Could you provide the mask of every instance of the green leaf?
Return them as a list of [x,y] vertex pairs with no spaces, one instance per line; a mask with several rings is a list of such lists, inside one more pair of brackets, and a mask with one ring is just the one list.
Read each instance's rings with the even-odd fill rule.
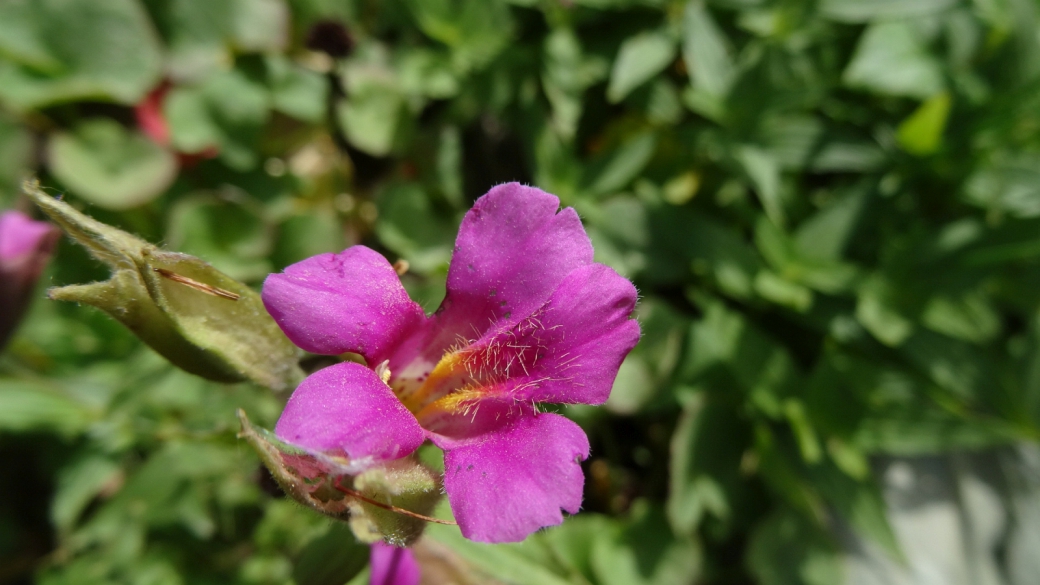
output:
[[683,57],[694,88],[700,90],[717,99],[725,97],[735,79],[736,72],[728,40],[720,28],[716,23],[702,0],[694,0],[687,3],[683,19]]
[[630,512],[631,517],[623,528],[594,541],[591,557],[593,572],[601,585],[665,585],[694,582],[699,573],[702,561],[700,548],[692,541],[674,536],[668,526],[664,512],[641,499],[634,504]]
[[66,533],[72,529],[78,518],[94,498],[107,486],[120,479],[121,467],[109,457],[91,453],[77,459],[72,465],[64,467],[58,477],[55,495],[51,503],[50,517],[52,523],[60,533]]
[[942,92],[928,99],[912,114],[899,125],[896,137],[903,149],[911,154],[922,156],[933,154],[942,146],[942,139],[951,107],[951,98],[949,92]]
[[[262,211],[256,201],[245,197],[231,199],[218,197],[207,194],[196,194],[180,199],[170,208],[166,240],[169,246],[191,255],[206,259],[218,270],[237,280],[258,282],[272,272],[272,265],[267,259],[272,250],[273,240],[272,227],[258,214]],[[320,252],[340,251],[324,249]]]
[[543,47],[545,59],[542,81],[546,97],[551,105],[553,114],[553,126],[566,141],[572,139],[583,111],[583,99],[585,90],[608,74],[608,61],[584,53],[579,38],[573,29],[561,27],[554,30],[546,37]]
[[107,0],[101,3],[90,0],[17,0],[0,4],[0,51],[12,57],[13,61],[0,60],[0,99],[22,111],[75,100],[104,100],[127,104],[135,104],[158,82],[162,72],[162,60],[160,44],[144,10],[136,0]]
[[784,225],[786,220],[780,193],[780,169],[775,159],[762,149],[752,146],[743,146],[738,148],[734,154],[735,159],[749,178],[769,219],[778,226]]
[[12,117],[0,112],[0,206],[9,207],[3,204],[19,190],[21,180],[27,175],[33,152],[33,142],[31,134]]
[[454,126],[448,126],[440,131],[438,154],[436,164],[436,169],[439,185],[446,199],[457,208],[464,208],[463,181],[462,173],[463,157],[462,139],[458,128]]
[[839,260],[846,247],[850,243],[861,220],[868,198],[869,192],[861,188],[857,188],[833,201],[827,206],[802,222],[794,233],[794,242],[799,254],[805,258],[824,260]]
[[288,8],[282,0],[228,0],[221,2],[209,2],[205,0],[174,0],[165,2],[149,2],[152,13],[169,44],[169,74],[179,81],[198,80],[223,68],[234,59],[234,51],[276,51],[284,48],[288,34]]
[[655,151],[657,144],[657,136],[651,131],[645,131],[632,136],[590,164],[586,171],[583,182],[588,193],[594,195],[601,195],[613,193],[623,188],[636,178],[649,162]]
[[271,104],[274,109],[305,122],[316,123],[323,121],[326,115],[326,104],[328,97],[328,83],[325,77],[313,71],[307,70],[280,56],[268,56],[266,60],[271,94]]
[[735,410],[728,405],[710,399],[702,394],[696,397],[685,406],[671,440],[669,475],[669,493],[666,509],[670,525],[677,534],[693,535],[705,514],[710,514],[723,521],[730,519],[733,514],[733,498],[744,490],[740,473],[740,461],[749,439],[746,424],[737,418]]
[[218,149],[220,158],[234,169],[242,171],[252,169],[258,161],[256,146],[260,133],[270,114],[271,97],[267,89],[238,68],[209,76],[199,84],[178,86],[171,90],[164,103],[163,111],[169,125],[173,145],[182,152],[198,153],[214,147]]
[[824,143],[812,157],[809,163],[810,170],[822,173],[833,172],[868,172],[878,170],[887,160],[886,152],[873,142],[858,140],[836,139]]
[[1034,152],[1022,152],[1018,153],[1000,153],[991,160],[980,163],[979,168],[968,178],[964,187],[964,198],[968,203],[995,212],[1005,213],[1013,217],[1031,218],[1040,216],[1040,155]]
[[819,465],[810,468],[811,477],[823,496],[851,526],[858,535],[870,539],[880,546],[894,559],[901,561],[905,558],[894,531],[888,520],[886,505],[879,488],[872,480],[858,481],[843,473],[835,467],[828,465]]
[[921,315],[922,324],[934,331],[962,340],[981,344],[993,340],[1001,331],[1000,315],[983,294],[975,293],[953,298],[939,294],[931,298],[927,303]]
[[508,46],[513,30],[513,22],[507,6],[503,2],[482,0],[408,0],[407,5],[421,31],[431,38],[452,47],[457,68],[463,70],[483,67]]
[[48,145],[48,156],[51,172],[76,194],[93,203],[105,208],[119,210],[139,206],[159,196],[171,185],[177,174],[178,164],[173,154],[139,133],[127,131],[117,122],[106,119],[96,119],[80,123],[72,133],[59,132],[51,136]]
[[84,431],[95,416],[83,405],[66,396],[56,388],[51,388],[43,384],[35,384],[7,379],[0,381],[0,431],[9,432],[18,432],[47,431],[66,436],[72,436]]
[[633,90],[656,76],[675,59],[676,45],[670,34],[665,31],[653,31],[641,33],[626,40],[622,43],[612,69],[607,90],[607,99],[613,103],[620,102]]
[[843,81],[847,86],[863,89],[881,94],[926,99],[941,92],[945,85],[940,64],[929,51],[920,31],[913,21],[900,21],[872,23],[862,35],[851,59],[843,74]]
[[682,345],[688,326],[688,321],[684,315],[656,299],[647,299],[638,305],[635,316],[641,324],[642,334],[640,342],[626,358],[619,371],[606,404],[606,408],[617,414],[631,415],[652,404],[669,382],[681,356]]
[[813,305],[813,292],[805,287],[790,281],[768,270],[762,270],[756,276],[754,282],[755,292],[764,299],[799,312],[806,312]]
[[[375,226],[380,239],[392,250],[407,260],[413,269],[420,273],[431,273],[444,268],[450,260],[454,238],[454,226],[435,215],[429,199],[417,183],[389,185],[379,198],[380,222]],[[421,222],[414,221],[416,217],[426,218]]]
[[876,20],[893,20],[933,14],[947,10],[957,5],[959,0],[821,0],[819,7],[820,12],[827,17],[844,22],[858,23]]
[[892,284],[881,278],[874,278],[867,281],[860,287],[855,315],[858,321],[880,341],[885,344],[893,347],[901,345],[914,332],[915,324],[909,318],[903,315],[894,299],[896,295]]
[[435,50],[425,47],[415,47],[401,53],[397,70],[402,90],[409,95],[426,97],[432,99],[448,99],[456,96],[460,90],[460,81],[457,73],[452,65],[449,54],[443,50]]
[[831,585],[843,582],[843,570],[841,560],[834,543],[808,520],[792,512],[781,509],[774,512],[759,524],[752,534],[746,559],[748,569],[762,585]]
[[[517,585],[572,585],[573,581],[566,578],[552,568],[543,545],[538,534],[530,536],[523,542],[490,546],[465,539],[457,527],[432,524],[426,529],[426,537],[446,547],[473,567],[471,576],[477,582],[485,582],[489,576],[502,582]],[[446,511],[447,506],[445,502],[441,508]]]
[[289,217],[280,225],[278,236],[273,253],[272,261],[276,267],[284,267],[318,254],[331,252],[336,253],[342,251],[346,246],[342,225],[334,213],[329,210],[313,209]]
[[394,146],[396,139],[406,126],[407,116],[405,99],[395,87],[387,84],[370,82],[352,90],[348,99],[341,101],[337,107],[337,120],[348,140],[360,150],[374,156],[387,156]]
[[312,540],[303,548],[292,570],[293,581],[298,585],[342,585],[354,577],[364,569],[369,560],[369,547],[359,543],[347,526],[340,523],[332,523],[325,534]]

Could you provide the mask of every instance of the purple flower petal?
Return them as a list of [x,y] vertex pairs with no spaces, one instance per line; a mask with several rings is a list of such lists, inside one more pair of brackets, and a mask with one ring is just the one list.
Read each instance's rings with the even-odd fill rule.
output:
[[354,246],[338,254],[322,254],[289,266],[283,273],[270,275],[264,283],[262,298],[267,309],[290,339],[301,348],[314,353],[334,355],[349,351],[363,355],[373,367],[384,360],[403,336],[423,323],[425,316],[420,306],[409,298],[393,268],[383,256],[365,246]]
[[517,323],[500,328],[447,358],[429,378],[422,408],[416,413],[420,423],[429,430],[457,438],[470,436],[479,425],[477,404],[486,411],[492,402],[544,402],[601,404],[607,400],[619,367],[627,354],[638,342],[640,335],[638,322],[630,318],[637,300],[637,291],[631,283],[604,265],[595,264],[574,270],[540,309]]
[[380,542],[372,545],[370,551],[370,585],[419,585],[421,574],[420,568],[411,549],[392,546]]
[[596,264],[575,270],[563,281],[541,310],[507,330],[474,344],[471,350],[484,353],[479,359],[494,366],[508,381],[506,390],[513,400],[543,402],[601,404],[606,401],[621,363],[641,337],[639,323],[630,317],[637,300],[637,292],[632,283],[605,265]]
[[523,317],[541,306],[568,274],[577,268],[591,264],[593,260],[593,249],[576,212],[570,207],[558,212],[559,198],[536,188],[509,183],[496,186],[476,201],[461,224],[448,274],[446,299],[429,323],[425,334],[414,338],[403,354],[390,362],[407,362],[420,354],[434,364],[446,348],[458,342],[459,338],[475,339],[500,320]]
[[535,415],[528,413],[490,433],[464,444],[450,446],[445,453],[445,488],[455,517],[464,536],[471,540],[494,543],[521,541],[538,528],[560,524],[563,518],[560,509],[573,514],[580,509],[584,479],[578,460],[587,458],[590,446],[586,435],[578,425],[562,416],[549,413]]
[[317,371],[304,380],[290,398],[275,428],[275,434],[282,440],[305,449],[321,452],[335,451],[344,453],[359,466],[404,457],[419,447],[424,439],[424,433],[417,421],[373,371],[359,364],[344,362]]
[[57,231],[53,226],[45,222],[35,221],[18,211],[7,211],[0,214],[0,264],[13,262],[31,254],[37,253],[42,245],[49,252],[55,242]]

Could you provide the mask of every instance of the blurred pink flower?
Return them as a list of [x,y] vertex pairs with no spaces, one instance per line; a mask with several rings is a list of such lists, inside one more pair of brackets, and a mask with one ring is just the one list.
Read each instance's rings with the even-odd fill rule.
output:
[[4,346],[28,305],[37,280],[50,258],[60,235],[58,229],[48,223],[35,221],[17,211],[0,212],[0,349]]

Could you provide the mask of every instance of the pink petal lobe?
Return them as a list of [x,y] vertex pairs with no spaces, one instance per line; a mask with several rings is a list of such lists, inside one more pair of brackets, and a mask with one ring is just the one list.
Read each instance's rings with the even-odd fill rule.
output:
[[370,551],[370,585],[419,585],[421,574],[420,567],[410,549],[392,546],[380,542],[372,545]]
[[365,246],[354,246],[338,254],[320,254],[287,267],[283,273],[270,275],[264,283],[262,298],[266,308],[289,338],[298,346],[313,353],[335,355],[350,351],[363,355],[373,367],[384,360],[400,340],[426,319],[421,307],[409,298],[393,268],[383,256]]
[[457,342],[459,338],[475,339],[497,322],[529,314],[542,304],[572,270],[592,263],[593,249],[576,212],[571,207],[559,211],[559,198],[536,188],[510,183],[496,186],[477,200],[462,222],[448,274],[446,298],[430,322],[423,337],[407,349],[411,356],[422,354],[434,364],[447,347]]
[[60,231],[49,223],[36,221],[17,211],[0,212],[0,351],[21,319],[22,315],[31,302],[36,283],[51,257],[60,236]]
[[353,362],[344,362],[320,370],[307,377],[293,393],[275,427],[275,434],[282,440],[305,449],[321,452],[341,452],[360,464],[396,459],[408,455],[420,446],[424,439],[424,433],[415,418],[400,402],[393,393],[372,370]]
[[493,401],[601,404],[607,400],[620,365],[627,354],[639,342],[640,326],[631,316],[637,300],[637,291],[631,283],[606,266],[595,264],[577,269],[567,276],[542,307],[517,322],[500,327],[448,358],[459,382],[448,376],[448,382],[470,389],[466,391],[441,390],[431,393],[432,403],[418,415],[423,426],[445,435],[458,436],[466,431],[474,403],[483,406]]
[[631,318],[637,299],[637,292],[632,283],[605,265],[596,264],[575,270],[560,285],[541,309],[503,334],[480,344],[488,354],[484,361],[497,360],[500,375],[508,380],[509,396],[514,400],[543,402],[601,404],[607,400],[621,363],[641,337],[639,323]]
[[580,510],[584,477],[578,461],[587,458],[590,446],[585,433],[577,424],[562,416],[549,413],[538,414],[528,413],[489,433],[466,442],[449,442],[445,446],[445,490],[463,536],[471,540],[493,543],[521,541],[539,528],[561,524],[563,519],[561,509],[573,514]]

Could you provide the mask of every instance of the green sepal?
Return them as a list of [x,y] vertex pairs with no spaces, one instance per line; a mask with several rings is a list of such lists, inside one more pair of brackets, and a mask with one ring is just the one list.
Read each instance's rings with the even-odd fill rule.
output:
[[[41,191],[36,181],[26,181],[22,190],[72,238],[112,269],[113,275],[108,281],[50,289],[48,294],[53,299],[84,303],[100,308],[119,321],[171,363],[195,375],[221,382],[249,380],[276,390],[294,387],[303,377],[298,365],[299,350],[289,341],[266,311],[258,293],[193,256],[165,251],[134,236],[95,220]],[[229,293],[232,298],[215,295],[180,281],[170,280],[170,274]]]
[[280,440],[270,431],[252,424],[243,410],[239,409],[237,414],[242,426],[239,437],[245,439],[254,449],[262,462],[287,496],[299,503],[329,517],[340,520],[348,520],[350,516],[349,502],[346,495],[336,490],[333,486],[334,477],[317,471],[321,463],[311,459],[308,452]]
[[[441,483],[438,475],[429,468],[411,458],[404,458],[367,470],[355,477],[353,483],[354,489],[369,499],[429,517],[442,497]],[[350,520],[351,529],[360,541],[372,543],[381,540],[396,546],[408,546],[418,539],[427,524],[425,520],[386,509],[355,498],[350,505],[354,513]]]
[[67,301],[88,304],[104,311],[128,328],[143,341],[173,364],[190,373],[218,382],[235,382],[244,379],[235,370],[231,369],[217,356],[192,344],[179,333],[174,323],[152,300],[137,271],[119,268],[107,281],[51,288],[47,295],[53,300]]
[[359,541],[367,543],[382,541],[398,546],[409,546],[421,536],[427,521],[414,515],[429,516],[443,496],[439,474],[412,456],[368,467],[352,473],[352,462],[346,457],[314,452],[286,443],[267,430],[252,424],[244,412],[239,409],[238,416],[242,426],[240,436],[254,448],[274,479],[288,496],[305,506],[334,519],[346,521]]

